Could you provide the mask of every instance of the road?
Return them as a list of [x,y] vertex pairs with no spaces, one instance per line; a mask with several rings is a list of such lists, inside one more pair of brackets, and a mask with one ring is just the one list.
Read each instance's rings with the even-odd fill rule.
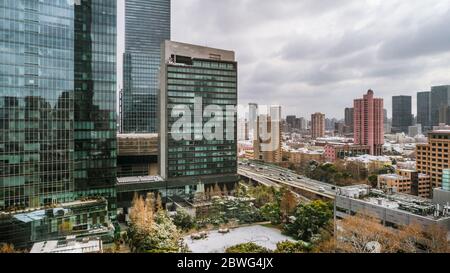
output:
[[[238,174],[253,179],[263,184],[271,185],[269,183],[275,183],[279,185],[284,185],[297,188],[322,196],[332,199],[335,197],[336,188],[332,185],[319,181],[310,179],[306,177],[299,175],[288,169],[268,164],[252,161],[239,161]],[[265,182],[260,182],[259,180],[263,181]]]

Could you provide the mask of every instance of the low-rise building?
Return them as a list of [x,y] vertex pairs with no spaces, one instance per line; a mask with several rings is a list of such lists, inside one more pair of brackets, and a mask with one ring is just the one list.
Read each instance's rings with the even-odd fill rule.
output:
[[12,243],[16,248],[26,248],[31,247],[32,243],[50,240],[60,240],[72,235],[81,238],[91,236],[97,236],[106,242],[112,242],[114,234],[114,227],[110,221],[108,215],[108,203],[106,199],[101,198],[99,199],[93,199],[76,201],[47,207],[10,212],[0,212],[0,242]]
[[430,177],[427,175],[418,173],[417,171],[401,169],[397,169],[395,174],[384,174],[378,176],[378,188],[384,190],[400,193],[409,194],[426,198],[430,198]]
[[344,159],[348,157],[355,157],[367,154],[371,153],[370,152],[370,147],[366,145],[341,144],[327,144],[324,149],[325,149],[325,159],[329,162],[334,162],[339,159]]
[[291,163],[297,164],[301,164],[306,163],[312,161],[322,162],[324,159],[324,154],[322,150],[310,150],[307,148],[299,148],[301,149],[287,151],[286,153],[288,157],[288,161]]
[[446,209],[440,210],[438,205],[430,200],[415,196],[396,193],[394,194],[387,194],[380,190],[376,190],[370,189],[370,186],[364,185],[356,185],[347,187],[339,188],[336,198],[336,216],[339,218],[344,218],[348,216],[358,214],[369,215],[378,218],[384,225],[394,227],[406,226],[412,224],[418,224],[423,228],[427,228],[438,224],[450,232],[450,210]]
[[102,241],[98,238],[88,238],[88,237],[77,240],[75,236],[68,236],[65,240],[61,240],[47,241],[39,242],[34,244],[30,252],[34,254],[55,253],[63,254],[64,253],[76,254],[99,253],[103,253],[103,246]]

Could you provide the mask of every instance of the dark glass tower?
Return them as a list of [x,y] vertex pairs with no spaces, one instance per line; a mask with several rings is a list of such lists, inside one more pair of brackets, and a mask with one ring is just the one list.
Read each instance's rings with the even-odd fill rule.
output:
[[430,93],[431,92],[428,91],[424,92],[418,92],[417,95],[417,123],[422,125],[423,130],[426,131],[431,128],[430,127]]
[[412,114],[412,96],[394,96],[392,99],[392,126],[394,131],[408,133],[408,127],[413,125],[412,124],[413,119]]
[[443,123],[450,124],[450,85],[446,85],[442,86],[435,86],[431,88],[430,109],[431,122],[431,126],[436,126],[440,124],[438,123]]
[[75,119],[74,146],[74,172],[75,190],[78,197],[93,196],[102,196],[107,198],[112,217],[114,216],[116,192],[115,194],[117,149],[116,137],[117,127],[116,104],[116,14],[117,11],[116,1],[96,0],[81,0],[81,5],[75,5],[75,54],[74,115]]
[[0,210],[35,207],[71,201],[80,196],[109,196],[110,208],[114,209],[116,164],[116,1],[96,0],[64,1],[41,1],[37,0],[17,1],[0,1],[0,44],[2,49],[0,55]]
[[[164,50],[162,59],[160,109],[161,122],[160,153],[160,174],[168,183],[168,187],[194,186],[199,183],[208,184],[221,183],[234,185],[237,180],[237,112],[235,108],[237,104],[237,65],[234,52],[174,42],[166,41],[163,45]],[[220,109],[220,115],[215,113],[214,117],[218,118],[223,130],[213,129],[216,134],[213,138],[203,134],[211,124],[211,116],[207,111],[212,109]],[[185,123],[186,138],[179,140],[173,132],[179,121],[179,107],[183,108],[184,117],[192,121]]]
[[158,81],[161,55],[161,50],[160,46],[163,41],[170,39],[170,19],[171,7],[170,0],[125,0],[125,47],[123,71],[123,81],[122,108],[121,127],[122,133],[158,133],[157,108],[157,99],[159,87]]

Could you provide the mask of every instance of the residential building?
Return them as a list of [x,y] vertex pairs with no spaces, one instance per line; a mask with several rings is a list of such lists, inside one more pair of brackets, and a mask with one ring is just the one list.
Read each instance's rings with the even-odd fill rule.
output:
[[384,116],[383,99],[378,98],[374,98],[374,92],[370,89],[365,96],[361,99],[354,100],[354,144],[370,146],[370,155],[382,155],[382,147],[384,143]]
[[384,190],[391,190],[392,192],[408,194],[418,196],[425,198],[429,198],[431,196],[430,187],[430,177],[427,175],[418,173],[418,172],[413,170],[397,169],[395,174],[384,174],[378,176],[378,188]]
[[325,115],[321,113],[316,113],[311,115],[311,131],[312,139],[314,139],[325,136]]
[[166,181],[167,195],[182,193],[191,196],[197,191],[198,184],[203,184],[207,187],[212,186],[217,183],[232,188],[238,180],[237,171],[237,65],[234,51],[229,51],[170,41],[165,41],[162,45],[162,59],[160,79],[161,89],[161,94],[159,98],[160,112],[160,133],[159,150],[160,176]]
[[258,119],[257,139],[254,143],[254,158],[257,160],[261,160],[265,162],[272,163],[278,163],[282,161],[282,139],[280,121],[279,117],[281,117],[281,107],[277,106],[271,106],[270,109],[270,116],[264,115],[260,115]]
[[392,96],[392,128],[394,132],[400,133],[401,132],[408,133],[408,127],[413,125],[412,106],[412,96]]
[[325,159],[329,162],[334,162],[339,159],[344,159],[348,157],[356,157],[370,153],[370,147],[368,146],[363,145],[345,144],[327,144],[325,147]]
[[122,133],[158,133],[158,113],[157,108],[158,104],[159,86],[158,82],[161,56],[161,43],[166,40],[170,40],[171,36],[171,0],[125,0],[125,51],[123,57],[123,81],[122,108],[121,112],[122,116]]
[[417,171],[421,173],[429,175],[431,178],[431,185],[430,192],[434,188],[441,188],[443,184],[443,171],[450,168],[450,129],[435,130],[428,134],[428,144],[416,144],[416,157]]

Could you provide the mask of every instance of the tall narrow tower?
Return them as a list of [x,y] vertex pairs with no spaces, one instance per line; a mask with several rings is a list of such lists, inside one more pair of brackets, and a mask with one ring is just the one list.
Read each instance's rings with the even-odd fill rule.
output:
[[383,99],[379,98],[374,98],[374,92],[370,89],[363,98],[354,100],[354,140],[355,144],[370,146],[370,153],[373,155],[381,155],[384,142],[384,116]]

